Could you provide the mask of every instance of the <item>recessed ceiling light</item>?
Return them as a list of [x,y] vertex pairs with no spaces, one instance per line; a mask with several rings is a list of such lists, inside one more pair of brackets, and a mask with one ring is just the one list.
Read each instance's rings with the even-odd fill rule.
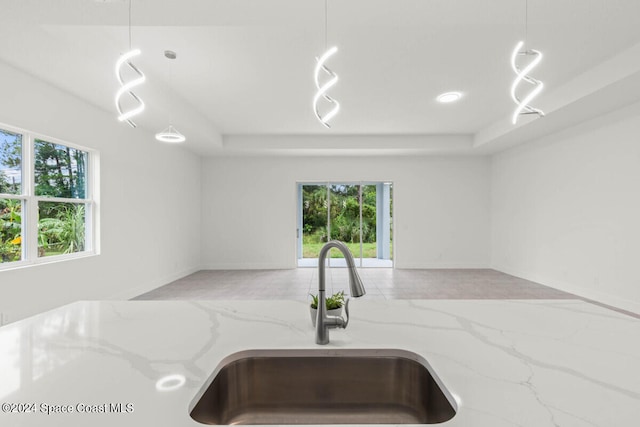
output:
[[441,94],[437,97],[437,101],[441,103],[451,103],[457,101],[462,97],[462,93],[453,91],[455,92],[448,92]]

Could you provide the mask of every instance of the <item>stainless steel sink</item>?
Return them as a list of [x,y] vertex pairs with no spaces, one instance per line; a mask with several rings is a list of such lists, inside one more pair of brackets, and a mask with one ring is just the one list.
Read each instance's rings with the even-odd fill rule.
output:
[[297,351],[266,351],[244,352],[228,359],[217,371],[209,385],[204,388],[191,413],[192,419],[205,424],[239,424],[243,425],[262,424],[429,424],[447,421],[455,415],[455,402],[431,372],[427,363],[414,353],[396,350],[347,350],[333,351],[301,350]]

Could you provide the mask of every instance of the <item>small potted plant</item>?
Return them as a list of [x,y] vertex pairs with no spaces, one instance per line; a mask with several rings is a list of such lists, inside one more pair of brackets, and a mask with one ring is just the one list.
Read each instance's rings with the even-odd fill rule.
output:
[[[340,291],[326,298],[326,303],[327,315],[332,316],[340,316],[342,313],[342,308],[345,302],[344,291]],[[312,323],[315,328],[316,325],[317,314],[318,300],[318,295],[310,294],[312,301],[310,307],[310,312]]]

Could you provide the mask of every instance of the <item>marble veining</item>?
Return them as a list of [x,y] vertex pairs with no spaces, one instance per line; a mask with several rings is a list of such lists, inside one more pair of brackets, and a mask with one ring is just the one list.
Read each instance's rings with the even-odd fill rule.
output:
[[[440,425],[460,427],[634,426],[640,418],[640,320],[578,300],[352,300],[350,328],[333,332],[329,346],[316,346],[306,304],[295,301],[138,301],[78,302],[0,328],[0,404],[14,404],[16,411],[0,412],[0,426],[198,426],[188,412],[223,360],[234,353],[252,350],[309,349],[326,353],[338,349],[391,349],[411,351],[426,360],[459,408],[455,418]],[[45,414],[44,409],[72,408],[70,412]],[[34,405],[36,411],[26,412],[18,404]]]

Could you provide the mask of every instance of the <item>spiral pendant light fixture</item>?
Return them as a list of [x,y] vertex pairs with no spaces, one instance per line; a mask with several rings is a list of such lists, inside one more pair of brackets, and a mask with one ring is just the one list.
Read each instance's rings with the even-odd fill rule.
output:
[[[146,76],[129,60],[134,57],[140,55],[141,51],[137,48],[124,54],[117,60],[115,69],[117,78],[120,85],[115,97],[115,102],[117,110],[119,114],[118,121],[125,121],[135,129],[136,125],[130,118],[140,113],[145,109],[145,105],[141,98],[133,92],[133,88],[140,85],[145,82]],[[126,93],[137,103],[137,107],[124,110],[121,104],[121,99]],[[138,77],[125,82],[122,73],[122,69],[126,64]]]
[[[534,49],[523,49],[527,38],[528,26],[528,2],[525,0],[525,41],[518,42],[511,55],[511,66],[516,75],[511,87],[510,93],[513,100],[517,105],[512,116],[512,124],[516,124],[518,117],[525,114],[535,114],[541,117],[544,117],[544,112],[537,108],[532,107],[530,104],[539,94],[544,89],[544,83],[528,74],[538,66],[543,56],[541,52]],[[529,83],[532,87],[530,92],[521,99],[517,94],[518,87],[524,82]],[[516,61],[520,57],[529,58],[532,60],[521,69]]]
[[[314,69],[314,80],[316,92],[313,98],[313,108],[315,116],[324,127],[331,128],[329,121],[340,111],[340,105],[338,101],[334,99],[328,94],[328,90],[334,86],[338,80],[338,75],[329,68],[326,63],[339,49],[335,46],[327,49],[327,0],[325,0],[325,51],[320,57],[316,57],[316,65]],[[323,114],[320,110],[320,102],[323,100],[327,102],[333,107]],[[328,80],[321,84],[320,78],[321,70],[328,76]]]
[[[524,51],[521,50],[525,42],[521,41],[516,45],[511,57],[512,70],[516,73],[516,77],[511,87],[511,97],[517,105],[512,116],[512,123],[515,124],[520,114],[536,114],[543,117],[545,113],[541,110],[533,107],[529,104],[542,90],[544,86],[543,82],[532,77],[529,74],[539,63],[542,59],[542,53],[537,50],[531,49]],[[521,100],[516,93],[518,86],[523,82],[527,82],[533,86],[532,90]],[[519,68],[516,61],[519,56],[533,58],[523,69]]]
[[[127,122],[131,127],[135,128],[136,124],[130,119],[145,110],[145,104],[141,98],[133,92],[134,88],[142,84],[146,81],[146,77],[133,63],[131,59],[141,54],[140,49],[131,49],[131,42],[131,0],[130,0],[128,13],[129,21],[128,25],[129,35],[129,51],[121,55],[116,62],[115,69],[115,73],[120,86],[115,96],[115,103],[118,114],[118,120]],[[126,65],[136,77],[126,82],[123,76],[123,69]],[[126,109],[122,105],[122,97],[128,95],[133,102],[134,106]]]
[[[336,84],[338,80],[338,75],[328,68],[325,63],[329,58],[337,52],[337,47],[335,46],[326,51],[320,58],[316,58],[317,63],[314,72],[314,79],[317,90],[313,100],[314,112],[317,118],[325,127],[330,128],[330,124],[328,123],[338,112],[340,108],[340,103],[328,95],[328,90]],[[322,116],[319,109],[319,103],[321,98],[333,105],[333,108]],[[329,79],[324,84],[320,85],[320,71],[323,71],[329,75]]]

